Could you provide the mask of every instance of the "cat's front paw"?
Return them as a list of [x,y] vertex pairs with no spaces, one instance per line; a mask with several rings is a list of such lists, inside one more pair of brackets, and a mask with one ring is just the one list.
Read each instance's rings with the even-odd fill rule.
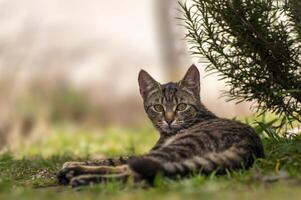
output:
[[62,169],[57,173],[57,178],[59,183],[62,184],[69,184],[70,180],[74,177],[81,174],[82,173],[82,169],[80,165],[76,165],[72,162],[68,162],[64,164]]
[[69,182],[73,176],[74,172],[72,169],[66,168],[64,168],[60,170],[57,174],[57,176],[56,174],[59,183],[62,184],[66,185],[70,183]]

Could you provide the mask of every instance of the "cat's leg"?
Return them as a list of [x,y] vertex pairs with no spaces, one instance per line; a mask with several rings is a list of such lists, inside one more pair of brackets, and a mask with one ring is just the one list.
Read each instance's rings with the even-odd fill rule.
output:
[[73,187],[78,187],[78,186],[95,184],[103,182],[112,181],[120,181],[125,182],[129,180],[134,181],[132,182],[137,182],[141,180],[141,178],[138,174],[133,171],[126,165],[125,165],[116,170],[116,169],[111,172],[113,173],[105,174],[89,174],[81,175],[73,177],[70,181],[70,185]]
[[86,163],[86,162],[72,161],[67,161],[69,162],[65,162],[62,167],[62,169],[67,168],[78,166],[88,165]]
[[[58,172],[57,177],[59,182],[63,184],[68,184],[71,178],[72,178],[79,175],[86,174],[106,174],[111,173],[117,170],[118,171],[119,170],[119,166],[121,166],[126,164],[128,159],[133,157],[132,156],[130,157],[124,157],[112,158],[101,160],[92,161],[80,162],[68,162],[64,163],[62,169]],[[117,167],[116,169],[114,168]]]
[[111,158],[104,159],[98,160],[86,161],[82,162],[74,161],[69,161],[64,163],[62,168],[66,168],[68,167],[88,165],[91,166],[116,166],[126,164],[127,160],[134,156],[119,156],[121,157]]
[[126,164],[129,159],[135,156],[119,156],[121,157],[109,158],[100,160],[88,161],[85,162],[85,165],[98,166],[117,166]]
[[80,165],[76,165],[72,166],[73,165],[70,166],[59,171],[59,172],[57,175],[57,177],[60,183],[64,184],[68,184],[70,180],[74,177],[85,174],[109,174],[118,173],[122,172],[122,165],[120,166],[115,167],[111,166],[100,166]]

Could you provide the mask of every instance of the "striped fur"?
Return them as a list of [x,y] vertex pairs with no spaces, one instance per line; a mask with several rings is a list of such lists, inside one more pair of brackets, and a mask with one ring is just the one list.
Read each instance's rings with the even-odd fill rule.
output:
[[[180,131],[177,135],[169,137],[157,147],[149,152],[149,153],[140,157],[134,157],[128,161],[131,169],[140,174],[148,180],[152,180],[154,176],[150,178],[149,174],[155,175],[156,173],[161,172],[166,176],[173,177],[185,175],[193,173],[198,173],[209,174],[214,171],[219,174],[224,174],[227,170],[246,169],[252,165],[255,157],[259,158],[264,157],[264,154],[260,139],[257,136],[253,129],[246,125],[229,120],[216,118],[216,119],[197,124],[185,130]],[[220,123],[222,127],[211,127],[210,125],[216,125],[216,123]],[[153,166],[150,169],[145,166],[149,163]],[[206,128],[206,131],[202,132],[202,127]],[[210,127],[215,130],[210,131]],[[154,172],[150,172],[149,170],[154,170]]]
[[[144,100],[144,107],[151,121],[160,133],[160,140],[148,154],[130,159],[128,163],[132,170],[140,174],[147,179],[155,178],[153,176],[160,171],[165,175],[170,177],[174,177],[178,175],[185,175],[193,173],[200,173],[208,174],[214,171],[218,173],[224,173],[228,170],[233,170],[241,168],[247,168],[251,166],[255,157],[264,157],[263,147],[259,138],[251,127],[247,125],[233,120],[223,119],[218,117],[211,112],[207,110],[200,100],[199,91],[200,93],[199,72],[195,66],[191,66],[183,79],[177,83],[168,83],[163,85],[159,84],[144,71],[139,75],[140,91],[143,91],[142,96]],[[164,113],[169,111],[174,112],[174,123],[168,126],[164,122],[165,118]],[[177,111],[176,108],[181,103],[187,104],[187,109],[183,111]],[[158,104],[164,106],[164,112],[158,112],[152,107]],[[149,93],[146,85],[140,83],[147,79],[147,84],[152,86]]]
[[[245,124],[232,120],[220,118],[211,112],[201,103],[199,94],[200,90],[199,73],[195,66],[191,66],[184,77],[180,82],[176,83],[161,84],[157,82],[146,72],[142,70],[139,75],[139,80],[140,92],[144,101],[144,108],[153,124],[160,134],[160,138],[154,147],[146,155],[107,159],[99,161],[75,162],[69,162],[65,164],[58,177],[61,182],[70,182],[74,185],[79,184],[85,184],[91,182],[100,182],[110,178],[124,180],[129,177],[133,177],[134,181],[144,179],[152,181],[158,172],[172,178],[179,176],[184,176],[193,173],[198,173],[209,174],[213,172],[223,174],[228,170],[245,169],[249,168],[253,163],[255,158],[260,158],[264,157],[264,153],[261,141],[255,132],[253,128]],[[116,169],[102,166],[117,166]]]

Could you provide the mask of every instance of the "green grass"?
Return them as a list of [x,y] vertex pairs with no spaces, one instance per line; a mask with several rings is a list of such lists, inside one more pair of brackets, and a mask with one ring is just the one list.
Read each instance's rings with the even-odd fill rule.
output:
[[76,190],[66,186],[58,186],[54,175],[65,161],[74,160],[83,160],[107,156],[122,155],[145,152],[154,144],[158,137],[157,133],[150,127],[132,129],[112,128],[104,130],[76,130],[71,127],[54,127],[52,133],[39,142],[29,146],[22,145],[15,152],[5,152],[0,155],[0,199],[87,199],[94,199],[98,198],[109,199],[181,199],[185,198],[194,199],[265,199],[300,199],[301,193],[301,137],[286,138],[281,137],[271,130],[262,128],[255,124],[255,128],[262,137],[266,153],[266,158],[258,160],[248,172],[243,170],[223,176],[207,176],[197,175],[181,180],[173,181],[161,178],[157,179],[154,187],[148,187],[137,185],[114,182],[93,186],[86,187]]

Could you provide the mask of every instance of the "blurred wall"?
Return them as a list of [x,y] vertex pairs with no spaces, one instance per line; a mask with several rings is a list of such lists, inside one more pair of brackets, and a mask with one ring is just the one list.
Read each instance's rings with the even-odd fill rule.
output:
[[[0,81],[1,85],[0,108],[5,115],[1,118],[3,122],[15,117],[16,107],[15,100],[25,95],[37,94],[37,91],[42,91],[40,97],[52,99],[46,95],[55,88],[59,89],[69,87],[79,92],[82,97],[88,99],[87,103],[98,107],[103,117],[103,124],[110,122],[128,124],[144,121],[146,117],[143,113],[141,100],[138,91],[137,78],[138,72],[142,68],[150,72],[158,81],[165,82],[171,80],[178,80],[192,62],[199,62],[188,55],[184,39],[184,33],[175,17],[179,15],[176,9],[177,5],[176,1],[168,0],[129,0],[125,1],[115,0],[86,0],[0,0]],[[220,91],[224,86],[222,82],[218,82],[215,76],[202,78],[202,99],[209,108],[221,116],[232,117],[238,115],[245,115],[249,113],[248,105],[243,104],[236,106],[232,103],[226,103],[224,99],[219,99]],[[21,106],[28,110],[27,101],[17,101]],[[200,70],[205,63],[198,63]]]

